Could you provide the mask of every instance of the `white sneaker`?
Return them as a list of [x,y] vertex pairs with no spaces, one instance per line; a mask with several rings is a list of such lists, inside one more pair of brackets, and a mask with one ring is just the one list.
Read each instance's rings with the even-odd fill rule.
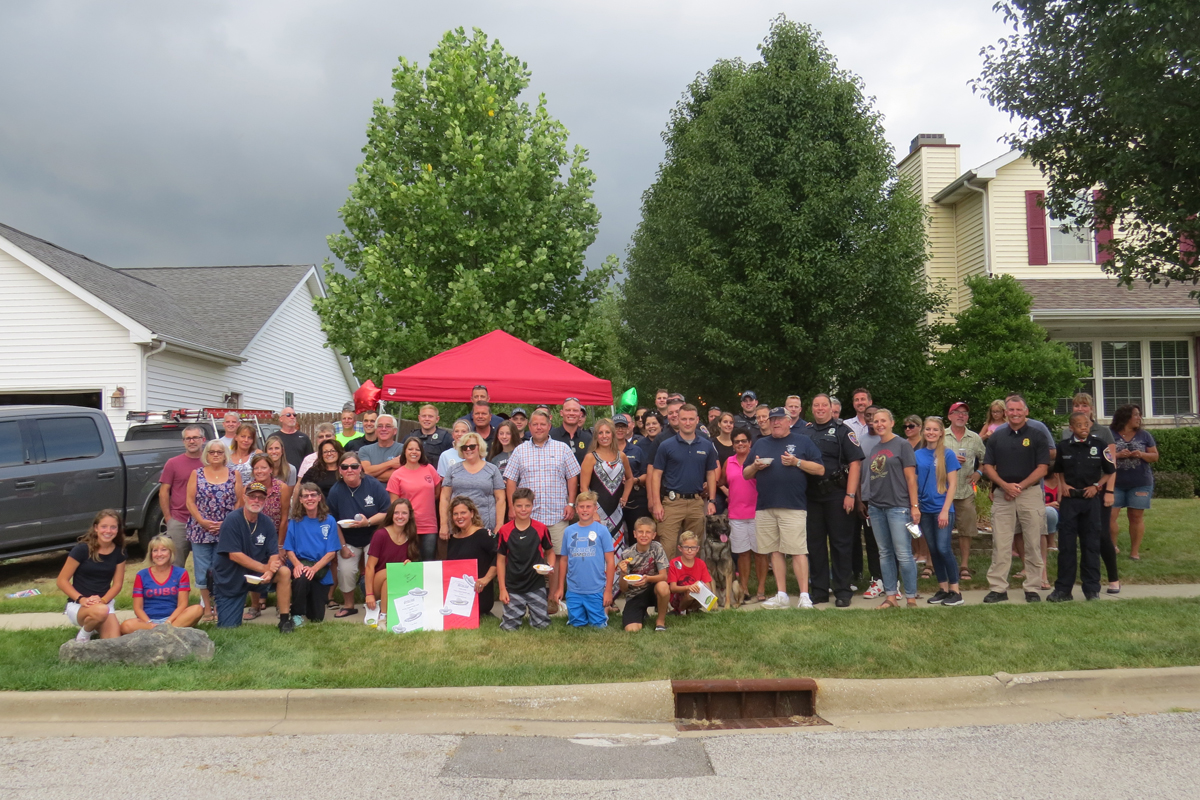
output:
[[863,596],[867,598],[876,598],[884,593],[883,585],[881,580],[872,580],[867,590],[865,591]]
[[91,640],[95,634],[95,631],[87,631],[81,627],[78,632],[75,641],[80,642],[87,642]]
[[814,605],[810,597],[807,593],[801,594],[797,608],[802,609],[813,609]]
[[765,609],[781,609],[790,608],[790,602],[787,593],[779,593],[763,602],[761,607]]

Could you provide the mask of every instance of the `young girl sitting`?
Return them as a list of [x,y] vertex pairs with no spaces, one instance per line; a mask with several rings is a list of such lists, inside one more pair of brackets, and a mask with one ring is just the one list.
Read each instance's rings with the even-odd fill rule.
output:
[[88,531],[71,550],[57,580],[57,586],[68,598],[65,613],[72,624],[81,627],[75,640],[87,642],[98,629],[103,639],[118,638],[121,632],[115,613],[115,598],[123,586],[125,565],[124,536],[119,513],[111,508],[98,513]]
[[174,542],[167,535],[158,535],[150,541],[148,549],[147,566],[137,573],[132,593],[134,617],[120,624],[120,634],[126,635],[138,630],[151,629],[157,625],[165,623],[176,627],[194,627],[205,610],[200,604],[190,605],[190,583],[187,570],[173,565],[176,551]]
[[421,561],[420,546],[412,504],[407,498],[398,498],[388,513],[388,524],[375,532],[369,546],[365,569],[365,602],[370,611],[379,610],[377,626],[380,630],[386,630],[387,596],[387,564]]

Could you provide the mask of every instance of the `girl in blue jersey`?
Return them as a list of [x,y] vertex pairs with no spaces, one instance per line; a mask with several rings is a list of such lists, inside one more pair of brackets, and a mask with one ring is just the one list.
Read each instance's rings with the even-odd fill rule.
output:
[[147,566],[136,574],[132,595],[135,617],[127,620],[120,625],[121,634],[126,635],[138,630],[149,629],[164,623],[177,627],[193,627],[203,614],[203,608],[200,604],[190,605],[190,583],[186,569],[173,566],[175,555],[175,545],[167,535],[158,535],[149,542]]

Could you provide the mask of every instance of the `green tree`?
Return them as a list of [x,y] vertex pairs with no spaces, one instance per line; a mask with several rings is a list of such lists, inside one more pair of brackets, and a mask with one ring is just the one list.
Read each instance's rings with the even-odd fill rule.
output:
[[939,306],[924,279],[925,242],[920,203],[897,177],[878,113],[864,96],[859,78],[840,69],[811,28],[777,17],[756,62],[721,61],[690,85],[664,132],[667,152],[656,181],[643,195],[642,217],[627,258],[624,288],[624,336],[630,372],[644,395],[660,384],[736,408],[736,393],[752,387],[767,401],[780,404],[786,395],[865,385],[897,404],[918,388],[928,355],[927,314]]
[[972,295],[971,305],[959,314],[955,322],[934,326],[934,332],[943,348],[935,355],[929,406],[936,413],[944,413],[950,402],[967,401],[978,424],[982,424],[989,403],[1015,392],[1025,397],[1034,417],[1050,424],[1058,400],[1076,392],[1087,373],[1064,344],[1049,340],[1046,330],[1029,318],[1033,299],[1012,276],[995,277],[977,276],[965,280]]
[[1081,227],[1115,227],[1116,236],[1104,249],[1113,257],[1107,268],[1127,284],[1139,278],[1154,282],[1161,278],[1195,283],[1200,277],[1194,243],[1200,242],[1200,54],[1200,5],[1193,0],[1013,0],[996,4],[1016,33],[983,50],[984,70],[974,85],[994,106],[1021,119],[1018,130],[1005,139],[1044,170],[1050,185],[1047,202],[1055,217]]
[[[591,200],[594,175],[585,165],[586,151],[579,147],[568,153],[566,128],[548,114],[544,94],[533,108],[518,99],[531,77],[526,65],[477,28],[469,38],[463,29],[447,32],[423,69],[403,58],[393,73],[393,102],[375,101],[361,165],[340,216],[347,230],[327,238],[331,252],[345,264],[347,275],[325,262],[329,296],[315,303],[329,340],[350,358],[361,376],[376,376],[403,368],[498,327],[555,355],[565,353],[582,332],[590,305],[600,297],[617,264],[614,258],[592,272],[584,267],[584,253],[595,238],[600,215]],[[586,370],[596,349],[574,348]]]

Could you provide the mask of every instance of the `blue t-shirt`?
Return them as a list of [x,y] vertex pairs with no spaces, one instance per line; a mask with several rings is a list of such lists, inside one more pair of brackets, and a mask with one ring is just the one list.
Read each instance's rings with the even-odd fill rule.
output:
[[[940,513],[942,509],[946,498],[946,494],[938,492],[935,456],[935,451],[928,448],[922,448],[915,451],[919,504],[919,509],[922,514],[931,513]],[[944,453],[944,458],[947,474],[961,469],[954,451],[947,448]]]
[[689,444],[676,434],[660,443],[654,456],[653,465],[655,469],[664,472],[660,484],[660,491],[664,494],[669,491],[690,494],[700,493],[704,490],[708,471],[717,469],[718,463],[716,449],[712,443],[697,432],[693,441]]
[[136,574],[132,597],[142,597],[144,612],[150,620],[169,618],[178,608],[178,596],[181,592],[185,595],[190,594],[190,582],[186,569],[172,566],[170,574],[165,582],[159,583],[155,580],[149,568],[142,569]]
[[782,464],[780,457],[786,452],[806,461],[822,463],[822,455],[810,437],[797,431],[780,438],[769,436],[758,439],[752,446],[749,456],[751,460],[758,457],[773,458],[773,462],[755,473],[757,493],[756,510],[777,509],[807,510],[807,488],[808,476],[798,465],[789,467]]
[[[336,553],[341,547],[338,539],[336,522],[332,516],[321,518],[311,518],[306,515],[298,520],[289,520],[284,546],[285,550],[295,553],[296,557],[304,561],[317,562],[328,553]],[[328,568],[319,583],[330,586],[333,582],[332,572],[335,567]]]
[[215,557],[213,561],[214,594],[223,597],[230,597],[246,593],[250,585],[246,583],[244,576],[255,572],[234,562],[228,555],[234,552],[240,552],[265,565],[271,556],[278,554],[278,538],[276,526],[266,514],[260,513],[253,525],[247,522],[242,509],[236,509],[225,517],[220,527]]
[[581,526],[577,523],[570,524],[564,531],[562,540],[563,551],[568,558],[566,579],[568,591],[579,594],[599,594],[604,591],[606,584],[606,569],[605,554],[613,551],[613,540],[607,527],[598,521],[594,521],[587,526]]

